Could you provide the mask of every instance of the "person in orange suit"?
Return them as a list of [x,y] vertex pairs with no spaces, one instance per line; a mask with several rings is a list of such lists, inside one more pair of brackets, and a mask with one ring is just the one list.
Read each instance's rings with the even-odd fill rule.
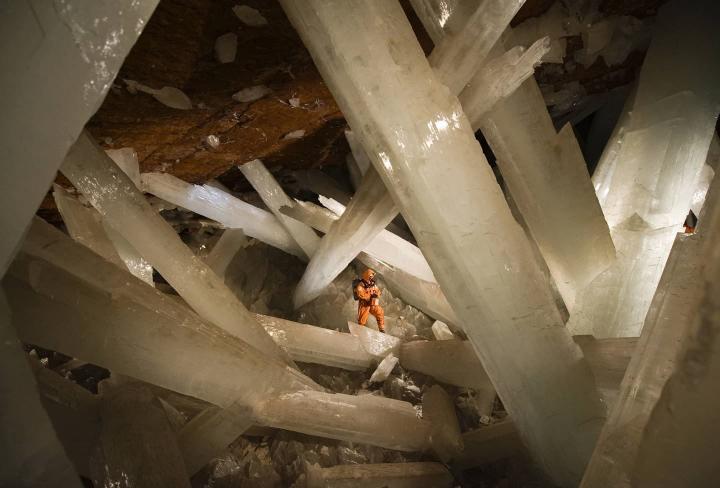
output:
[[379,304],[379,297],[382,292],[377,286],[374,279],[376,273],[371,269],[366,269],[362,275],[362,279],[358,280],[354,291],[358,301],[358,323],[364,326],[371,314],[375,317],[380,332],[385,332],[384,323],[384,310]]

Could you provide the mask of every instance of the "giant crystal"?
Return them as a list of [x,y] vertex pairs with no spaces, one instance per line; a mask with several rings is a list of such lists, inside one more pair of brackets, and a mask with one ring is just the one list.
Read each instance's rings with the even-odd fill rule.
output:
[[[24,231],[47,191],[64,156],[88,120],[101,104],[123,62],[157,5],[157,0],[138,2],[134,0],[67,0],[63,2],[5,2],[0,20],[0,36],[2,48],[0,62],[3,67],[0,89],[11,96],[3,101],[3,117],[0,123],[0,145],[3,155],[4,174],[0,199],[3,208],[13,210],[3,214],[0,224],[4,230],[0,246],[0,273],[4,273]],[[62,123],[58,123],[57,114],[62,114]]]
[[[668,4],[659,15],[655,36],[644,62],[635,95],[630,100],[598,167],[602,176],[596,182],[600,192],[602,205],[618,252],[618,261],[584,289],[568,325],[575,333],[592,333],[598,337],[639,335],[673,241],[689,210],[699,171],[706,159],[716,121],[720,96],[720,63],[715,55],[720,35],[708,19],[718,6],[714,3],[698,0],[690,5]],[[705,11],[707,15],[701,18],[695,12]]]
[[402,212],[432,266],[433,272],[460,318],[505,405],[516,420],[518,428],[535,455],[556,480],[567,486],[577,485],[605,415],[591,373],[560,319],[548,286],[534,260],[530,245],[511,213],[458,102],[436,78],[421,51],[400,6],[395,2],[376,2],[369,4],[281,1],[283,7],[305,43],[342,110]]
[[90,201],[102,215],[106,223],[119,233],[146,259],[157,269],[199,315],[266,353],[290,360],[267,334],[250,313],[215,273],[185,245],[169,224],[152,209],[143,195],[132,182],[98,146],[88,133],[84,132],[68,154],[61,170]]
[[670,376],[682,367],[679,355],[690,333],[692,324],[700,310],[703,293],[703,277],[708,278],[712,268],[708,268],[709,250],[717,245],[720,219],[720,181],[715,181],[708,195],[708,202],[700,215],[697,233],[691,235],[677,234],[643,327],[640,341],[621,385],[617,403],[611,411],[583,480],[583,488],[607,486],[631,487],[631,478],[644,430]]
[[[686,332],[681,346],[663,343],[677,352],[671,375],[665,371],[667,379],[652,411],[645,411],[646,425],[637,449],[635,463],[629,470],[632,486],[643,488],[662,485],[683,488],[712,485],[716,483],[718,472],[716,449],[718,434],[717,412],[720,407],[717,385],[720,378],[720,345],[718,341],[720,324],[720,206],[713,201],[714,211],[700,224],[701,234],[703,226],[707,226],[700,253],[704,268],[695,279],[700,279],[700,299],[691,318],[685,316],[686,322],[678,325]],[[715,192],[713,199],[718,199],[716,182],[710,193]],[[662,353],[654,353],[656,359],[662,359]],[[671,332],[665,332],[666,339],[671,339]],[[658,381],[653,381],[652,386],[659,387]]]

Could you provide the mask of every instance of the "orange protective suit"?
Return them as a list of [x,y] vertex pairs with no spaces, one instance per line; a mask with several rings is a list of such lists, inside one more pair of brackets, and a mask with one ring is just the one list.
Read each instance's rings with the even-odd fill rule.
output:
[[358,324],[365,326],[370,314],[375,317],[380,332],[385,332],[384,325],[384,310],[379,304],[379,297],[382,292],[375,284],[374,280],[375,272],[368,268],[362,275],[362,279],[356,286],[355,291],[358,297]]

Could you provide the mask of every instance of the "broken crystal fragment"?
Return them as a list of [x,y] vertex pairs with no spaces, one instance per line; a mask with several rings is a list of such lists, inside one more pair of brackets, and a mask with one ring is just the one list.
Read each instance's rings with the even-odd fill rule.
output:
[[269,88],[263,85],[258,85],[256,86],[250,87],[239,91],[232,95],[232,99],[238,102],[245,103],[249,103],[257,100],[262,98],[271,92]]
[[[427,63],[400,5],[394,2],[338,4],[312,0],[300,3],[281,0],[282,6],[310,52],[325,82],[412,230],[455,311],[459,313],[465,330],[483,360],[504,404],[538,460],[556,481],[568,486],[577,485],[592,450],[604,418],[604,409],[593,383],[592,374],[561,320],[547,283],[534,260],[530,244],[513,217],[469,125],[456,100],[448,94]],[[404,69],[395,69],[399,54]]]
[[202,317],[270,355],[290,360],[268,335],[244,306],[227,287],[220,278],[185,245],[171,226],[151,208],[144,196],[129,179],[97,145],[85,131],[74,145],[63,163],[62,172],[91,202],[103,217],[104,221],[124,237],[173,287]]
[[220,36],[216,39],[214,49],[216,59],[220,63],[230,63],[234,62],[236,56],[238,41],[237,34],[230,32]]
[[237,5],[233,7],[233,11],[239,19],[246,25],[255,27],[267,25],[268,23],[267,19],[257,10],[247,5]]
[[242,229],[247,236],[255,238],[272,246],[294,255],[303,256],[303,252],[289,234],[271,213],[253,206],[211,185],[193,185],[185,182],[167,173],[144,173],[142,176],[143,190],[172,203],[214,220],[229,228]]
[[345,487],[368,488],[386,487],[391,488],[450,488],[453,483],[453,477],[441,463],[421,462],[412,462],[410,463],[366,464],[354,464],[333,466],[329,468],[321,468],[316,465],[308,465],[306,473],[307,481],[307,488]]
[[281,213],[279,209],[283,206],[293,206],[293,200],[288,197],[273,176],[266,168],[260,160],[257,159],[238,166],[242,173],[255,189],[263,201],[303,251],[308,258],[313,256],[321,240],[310,227]]
[[432,326],[432,330],[434,337],[438,340],[449,340],[456,339],[452,332],[447,325],[447,324],[437,319]]
[[369,379],[370,383],[379,383],[385,381],[388,377],[394,368],[397,364],[399,360],[391,351],[380,363]]
[[395,350],[400,345],[401,340],[397,338],[356,323],[348,321],[348,328],[351,334],[359,338],[363,347],[369,354],[378,359],[382,359],[389,353]]

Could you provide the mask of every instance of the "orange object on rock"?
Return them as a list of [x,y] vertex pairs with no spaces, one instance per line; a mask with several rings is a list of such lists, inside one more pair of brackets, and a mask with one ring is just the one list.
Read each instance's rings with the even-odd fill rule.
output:
[[374,315],[380,332],[385,332],[384,327],[384,310],[379,304],[379,297],[382,293],[375,283],[374,279],[375,273],[372,269],[367,269],[363,274],[361,280],[356,284],[355,292],[358,298],[358,324],[365,325],[370,315]]

